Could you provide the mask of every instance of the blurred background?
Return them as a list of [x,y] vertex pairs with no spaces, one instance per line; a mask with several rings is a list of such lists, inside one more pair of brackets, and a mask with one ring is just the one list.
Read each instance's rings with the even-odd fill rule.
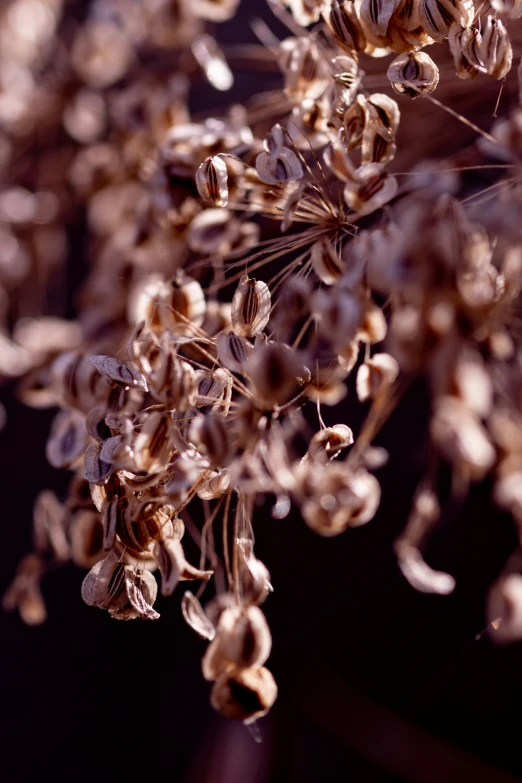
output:
[[[84,606],[79,593],[84,574],[69,565],[48,575],[42,584],[50,616],[46,624],[35,629],[24,626],[17,614],[0,613],[0,742],[4,780],[23,780],[33,768],[80,778],[90,763],[96,763],[96,778],[137,775],[142,764],[146,773],[192,783],[244,783],[330,781],[435,783],[465,781],[501,783],[522,778],[522,644],[497,649],[485,633],[484,607],[486,590],[518,543],[512,522],[490,503],[488,485],[475,488],[465,503],[453,503],[432,537],[426,555],[429,564],[455,575],[458,587],[450,597],[417,594],[400,574],[391,546],[407,520],[411,499],[427,457],[427,396],[421,384],[410,390],[377,440],[391,453],[390,463],[379,471],[384,497],[377,516],[366,526],[333,539],[318,539],[292,512],[286,520],[271,519],[269,505],[255,511],[256,554],[270,569],[274,591],[264,606],[274,641],[269,665],[279,685],[279,699],[269,715],[252,730],[216,716],[209,704],[209,685],[201,678],[200,663],[205,646],[183,622],[179,606],[181,591],[155,605],[162,617],[158,622],[115,622],[107,613]],[[3,538],[0,592],[5,590],[21,557],[31,548],[32,506],[37,493],[47,487],[64,494],[71,474],[53,470],[45,461],[45,443],[54,411],[28,409],[17,400],[14,383],[5,383],[0,389],[8,420],[0,436],[0,470]],[[72,317],[74,298],[85,268],[85,220],[78,214],[68,226],[68,265],[50,280],[44,311]],[[193,90],[193,113],[198,117],[280,84],[276,68],[244,68],[238,74],[232,93],[223,96],[201,81]],[[286,34],[261,0],[243,0],[237,18],[218,28],[218,36],[225,46],[257,41],[250,22],[261,15],[280,38]],[[406,130],[398,145],[424,139],[431,154],[445,154],[445,139],[461,127],[441,113],[435,133]],[[489,125],[497,91],[477,94],[474,120]],[[356,430],[361,417],[350,395],[342,419]],[[465,83],[446,102],[457,107],[471,99]],[[462,148],[471,140],[468,129],[456,141]],[[507,91],[500,109],[506,111],[514,97]],[[382,65],[364,62],[363,69],[383,69]],[[327,426],[338,419],[325,410]],[[75,3],[80,16],[89,4]]]

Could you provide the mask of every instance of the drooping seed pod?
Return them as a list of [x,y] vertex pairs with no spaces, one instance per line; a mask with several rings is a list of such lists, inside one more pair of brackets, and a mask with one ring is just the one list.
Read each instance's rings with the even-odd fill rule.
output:
[[268,322],[270,315],[271,301],[270,292],[266,283],[244,275],[241,279],[232,301],[231,319],[234,332],[243,337],[252,337],[260,333]]
[[114,553],[111,553],[102,560],[95,564],[83,581],[81,591],[84,602],[92,606],[96,606],[100,608],[107,608],[120,597],[125,588],[125,567],[118,556]]
[[362,0],[360,11],[360,16],[363,23],[374,36],[386,36],[390,20],[392,16],[399,4],[400,0]]
[[356,53],[363,52],[366,47],[366,39],[363,28],[357,14],[353,0],[331,0],[323,12],[323,17],[337,43],[349,53],[356,52]]
[[352,473],[343,464],[332,462],[324,466],[321,472],[317,474],[317,466],[311,466],[311,486],[307,493],[309,495],[302,505],[302,514],[307,525],[318,534],[328,537],[339,535],[349,527],[357,527],[365,524],[373,518],[379,505],[381,493],[379,482],[373,475],[362,469]]
[[406,94],[413,98],[433,92],[437,86],[439,79],[439,70],[431,58],[423,52],[408,52],[400,55],[392,61],[387,72],[387,76],[394,91],[400,94]]
[[110,382],[124,388],[139,387],[147,392],[147,385],[144,376],[129,363],[104,355],[91,356],[90,360],[100,374]]
[[485,73],[486,71],[482,57],[482,38],[480,32],[475,28],[463,28],[459,25],[455,23],[450,26],[448,41],[450,49],[454,59],[457,76],[462,79],[470,79],[475,77],[480,73]]
[[166,347],[162,354],[158,366],[150,380],[151,392],[155,398],[164,403],[171,409],[176,409],[180,411],[186,411],[194,405],[197,397],[197,384],[194,370],[189,363],[179,358],[171,347]]
[[368,119],[368,112],[366,106],[366,100],[364,96],[359,94],[356,99],[344,114],[343,119],[344,142],[346,146],[346,152],[348,153],[356,149],[362,142],[363,133]]
[[327,285],[332,285],[340,279],[343,273],[343,264],[339,253],[329,239],[324,239],[312,245],[311,254],[311,262],[314,270],[321,281]]
[[256,160],[256,171],[261,182],[273,185],[281,185],[301,179],[304,173],[302,165],[297,153],[285,146],[285,138],[283,128],[279,125],[275,125],[267,136],[264,143],[265,151],[259,154]]
[[443,42],[448,36],[451,25],[455,23],[462,27],[470,27],[473,21],[474,11],[474,6],[472,0],[420,0],[419,9],[419,17],[421,26],[428,35],[437,42]]
[[198,599],[190,591],[186,591],[183,596],[181,603],[182,614],[187,623],[200,638],[212,641],[215,635],[215,629],[213,625],[206,615]]
[[196,184],[199,194],[204,200],[212,202],[215,207],[226,207],[228,202],[229,195],[228,186],[228,172],[226,163],[222,156],[216,155],[207,157],[205,161],[200,165],[196,173]]
[[[193,337],[193,331],[188,324],[200,327],[204,321],[206,306],[205,295],[199,282],[180,271],[169,281],[165,281],[160,275],[154,275],[139,281],[131,293],[129,299],[129,319],[132,324],[140,324],[143,320],[147,327],[154,332],[162,334],[166,330],[176,334],[188,334]],[[206,214],[215,210],[205,210],[202,214]]]
[[258,605],[262,603],[273,589],[270,580],[270,575],[268,570],[262,562],[254,556],[253,548],[253,544],[251,539],[242,538],[237,540],[238,550],[240,589],[241,598],[245,605]]
[[277,697],[277,686],[273,677],[269,670],[264,667],[259,668],[233,669],[223,673],[216,681],[211,692],[211,705],[217,712],[228,718],[238,720],[249,723],[265,715],[273,705]]
[[502,21],[488,14],[482,35],[482,43],[480,49],[480,53],[484,62],[487,74],[493,78],[498,79],[504,78],[511,69],[512,61],[512,47],[507,30]]
[[232,664],[242,668],[257,667],[263,665],[269,656],[272,642],[269,629],[262,611],[256,605],[245,608],[235,607],[223,610],[216,628],[216,636],[209,646],[202,661],[203,676],[210,681],[217,679],[222,672]]
[[361,402],[375,398],[381,390],[388,387],[394,383],[399,373],[399,366],[396,360],[388,354],[384,353],[376,354],[359,368],[356,381],[357,396]]

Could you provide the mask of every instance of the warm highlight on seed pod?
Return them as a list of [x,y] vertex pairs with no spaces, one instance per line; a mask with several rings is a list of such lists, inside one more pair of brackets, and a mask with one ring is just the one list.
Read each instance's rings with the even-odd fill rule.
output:
[[350,53],[354,52],[358,53],[364,51],[366,47],[366,39],[363,28],[357,14],[353,0],[332,0],[323,12],[323,17],[330,31],[337,42],[343,49]]

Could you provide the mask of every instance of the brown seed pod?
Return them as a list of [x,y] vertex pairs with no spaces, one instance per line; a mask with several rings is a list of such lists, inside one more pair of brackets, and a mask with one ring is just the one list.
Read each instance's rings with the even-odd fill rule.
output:
[[486,69],[483,61],[481,52],[482,44],[482,37],[477,28],[463,28],[459,25],[455,23],[450,26],[448,42],[450,49],[454,59],[457,76],[462,79],[470,79],[475,77],[480,73],[485,73]]
[[354,52],[358,53],[364,51],[366,47],[366,39],[363,28],[357,14],[353,0],[330,0],[323,12],[323,17],[337,43],[345,50],[350,53]]
[[155,543],[153,553],[162,577],[162,584],[161,591],[163,596],[171,595],[179,581],[190,580],[201,580],[208,581],[213,574],[213,571],[203,571],[193,566],[186,560],[181,543],[177,537],[169,537]]
[[244,368],[249,356],[254,349],[251,343],[233,332],[229,332],[220,334],[217,339],[218,354],[221,363],[230,371],[244,373]]
[[498,79],[504,78],[511,69],[513,52],[508,33],[502,21],[488,14],[482,35],[482,42],[480,48],[480,52],[487,74],[493,78]]
[[375,36],[386,36],[390,20],[399,4],[400,0],[362,0],[360,11],[360,17],[365,27]]
[[206,157],[205,161],[199,167],[196,174],[196,184],[199,194],[204,200],[209,201],[216,207],[227,207],[229,194],[228,189],[228,172],[226,162],[220,155]]
[[24,557],[19,564],[13,581],[4,594],[2,600],[2,608],[6,611],[18,610],[23,621],[28,625],[40,625],[48,618],[45,606],[40,590],[40,584],[44,571],[44,565],[40,555],[33,553]]
[[108,356],[100,355],[90,357],[91,362],[101,375],[110,382],[126,388],[133,387],[139,387],[147,392],[147,384],[143,375],[139,372],[128,362],[121,361]]
[[270,632],[262,611],[257,606],[251,606],[245,609],[234,607],[223,610],[216,628],[216,636],[208,647],[202,662],[203,677],[208,680],[213,681],[224,671],[232,665],[243,668],[258,667],[265,663],[270,653],[271,647],[271,639]]
[[474,8],[472,0],[421,0],[418,8],[420,23],[425,32],[434,40],[440,43],[444,41],[448,36],[451,25],[455,23],[463,27],[468,27],[473,23]]
[[388,354],[385,353],[375,354],[375,355],[365,363],[361,365],[357,373],[356,386],[358,398],[362,402],[377,396],[381,390],[388,387],[393,384],[398,376],[399,370],[399,366],[396,360]]
[[260,333],[269,321],[271,302],[270,292],[267,285],[262,281],[258,281],[245,275],[241,279],[232,301],[231,319],[234,332],[240,336],[250,338]]
[[223,673],[216,681],[211,692],[211,705],[218,712],[226,717],[248,723],[253,721],[265,715],[273,705],[277,697],[277,686],[273,677],[269,670],[264,667],[259,668],[239,669],[232,669]]
[[406,94],[413,98],[433,92],[436,88],[439,80],[439,71],[432,59],[426,54],[422,52],[408,52],[400,55],[392,61],[387,72],[387,76],[394,91],[400,94]]
[[92,510],[84,509],[79,511],[72,517],[69,527],[69,536],[71,548],[71,558],[78,567],[90,569],[105,556],[103,545],[104,533],[103,526],[99,512]]
[[332,285],[340,279],[343,273],[343,264],[339,253],[330,240],[325,239],[314,244],[311,251],[311,262],[314,270],[321,281],[327,285]]

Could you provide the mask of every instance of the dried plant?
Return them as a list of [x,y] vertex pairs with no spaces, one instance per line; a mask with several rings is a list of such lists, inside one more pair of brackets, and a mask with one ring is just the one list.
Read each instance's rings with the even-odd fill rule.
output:
[[[218,91],[231,88],[234,72],[208,25],[232,18],[239,0],[93,0],[82,24],[74,26],[62,0],[11,0],[0,16],[0,233],[1,373],[20,378],[19,395],[29,406],[59,408],[46,448],[50,465],[74,472],[66,500],[46,491],[36,500],[33,553],[24,558],[4,599],[5,609],[18,608],[25,622],[36,624],[46,619],[40,584],[49,566],[69,560],[88,571],[81,590],[84,601],[118,619],[158,619],[155,595],[172,596],[181,581],[197,581],[197,592],[185,591],[180,604],[186,623],[209,644],[202,664],[215,710],[248,723],[268,712],[278,691],[267,667],[272,638],[260,606],[272,592],[269,571],[253,552],[257,500],[273,498],[272,518],[283,519],[294,503],[308,527],[325,537],[371,522],[381,498],[378,470],[389,457],[373,440],[415,378],[425,378],[431,392],[430,454],[406,527],[395,546],[399,567],[414,589],[447,595],[456,583],[451,575],[434,571],[423,558],[423,548],[443,509],[437,490],[441,466],[450,465],[455,495],[490,476],[496,502],[511,513],[522,534],[522,353],[519,336],[522,277],[522,109],[518,108],[510,31],[516,43],[522,6],[497,0],[474,6],[472,0],[270,0],[273,11],[292,33],[280,43],[261,22],[256,28],[263,45],[250,47],[249,58],[278,65],[283,88],[232,107],[221,117],[190,117],[189,87],[202,74]],[[89,267],[74,322],[44,313],[41,294],[67,256],[66,228],[84,209],[87,214]],[[522,580],[518,559],[492,588],[489,610],[498,641],[522,638]],[[460,80],[476,79],[475,103],[479,105],[491,79],[503,82],[514,109],[485,129],[449,105]],[[452,114],[474,137],[463,145],[443,138],[435,161],[430,149],[433,111]],[[344,421],[326,427],[321,410],[344,417],[342,403],[351,379],[367,416],[356,434]],[[185,524],[196,530],[199,519],[200,562],[189,562],[183,546]],[[214,596],[201,605],[209,584]]]

